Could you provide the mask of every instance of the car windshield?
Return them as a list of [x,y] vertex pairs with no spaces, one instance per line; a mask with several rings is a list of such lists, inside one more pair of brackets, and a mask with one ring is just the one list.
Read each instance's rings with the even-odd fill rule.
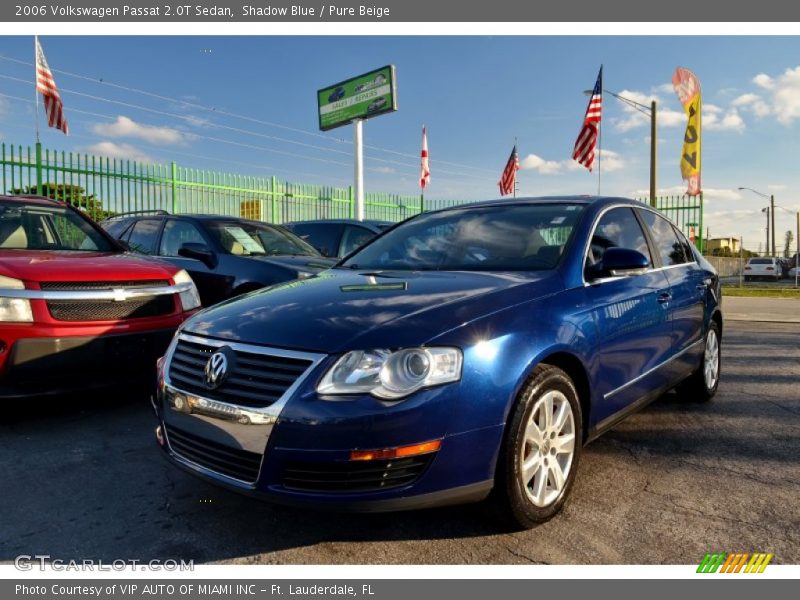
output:
[[283,229],[257,223],[244,221],[213,221],[208,224],[208,230],[216,238],[227,253],[235,255],[250,256],[265,256],[288,255],[321,256],[316,250],[297,236]]
[[26,204],[14,201],[0,201],[0,249],[52,250],[63,251],[95,251],[110,252],[118,250],[94,226],[70,209],[44,205]]
[[581,213],[582,205],[565,203],[509,205],[500,205],[456,209],[420,215],[384,234],[345,261],[341,266],[356,269],[501,271],[546,270],[555,267]]

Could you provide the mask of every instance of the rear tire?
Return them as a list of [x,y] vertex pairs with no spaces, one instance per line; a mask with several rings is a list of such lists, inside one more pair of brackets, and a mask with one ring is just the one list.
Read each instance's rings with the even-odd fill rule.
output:
[[715,396],[719,384],[721,368],[721,338],[718,324],[712,320],[706,334],[703,358],[697,370],[678,386],[678,392],[688,400],[700,403],[708,402]]
[[527,529],[548,520],[561,510],[571,490],[576,475],[582,444],[582,414],[577,392],[572,381],[564,371],[552,365],[538,365],[523,388],[510,412],[496,470],[495,484],[490,501],[502,522],[514,529]]

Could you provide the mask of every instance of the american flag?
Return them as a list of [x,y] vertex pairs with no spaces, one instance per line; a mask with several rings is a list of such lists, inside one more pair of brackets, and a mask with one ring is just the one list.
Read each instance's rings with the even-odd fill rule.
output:
[[515,191],[516,173],[519,168],[519,162],[516,145],[515,145],[512,150],[511,154],[505,167],[498,183],[500,191],[500,195],[503,196],[513,193]]
[[599,127],[602,115],[602,66],[601,66],[596,83],[589,101],[582,128],[576,141],[572,158],[591,171],[595,160],[595,150],[598,144]]
[[36,88],[43,96],[45,111],[47,115],[48,125],[62,131],[65,135],[68,134],[68,124],[63,112],[63,104],[52,74],[50,70],[42,48],[36,36],[35,41],[36,65]]
[[428,150],[426,129],[423,125],[422,132],[421,168],[420,184],[421,189],[424,190],[430,182],[430,174]]

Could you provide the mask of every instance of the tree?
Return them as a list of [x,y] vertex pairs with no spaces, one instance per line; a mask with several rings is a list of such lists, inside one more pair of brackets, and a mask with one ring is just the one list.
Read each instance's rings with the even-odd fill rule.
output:
[[792,230],[787,230],[785,236],[785,243],[783,257],[788,258],[793,254],[791,253],[794,236]]
[[[89,195],[85,195],[85,189],[77,185],[49,183],[42,183],[42,195],[61,202],[67,203],[84,212],[91,218],[96,221],[101,220],[113,215],[113,212],[102,209],[102,201],[93,194]],[[30,185],[25,187],[11,189],[10,193],[14,195],[37,195],[37,185]]]

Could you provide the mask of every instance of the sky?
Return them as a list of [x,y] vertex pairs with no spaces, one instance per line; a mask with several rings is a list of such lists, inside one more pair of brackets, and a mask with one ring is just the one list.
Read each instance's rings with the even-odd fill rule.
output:
[[[286,181],[342,186],[353,183],[352,126],[319,132],[315,90],[388,64],[397,65],[399,111],[369,120],[364,125],[366,191],[418,194],[421,126],[427,125],[432,177],[427,198],[484,199],[498,197],[497,181],[516,139],[520,158],[519,195],[597,194],[598,178],[569,158],[588,103],[583,91],[593,87],[600,63],[604,64],[604,88],[643,103],[658,101],[658,193],[675,196],[685,190],[678,167],[686,118],[669,81],[677,65],[692,69],[701,81],[703,93],[703,185],[709,236],[742,236],[747,249],[759,250],[765,239],[765,198],[738,187],[748,187],[776,198],[776,244],[781,250],[786,230],[795,228],[795,211],[800,210],[800,171],[797,167],[800,125],[800,37],[540,36],[379,36],[251,36],[210,37],[79,36],[42,36],[41,41],[63,99],[71,135],[43,127],[42,142],[48,148],[122,158],[258,176],[276,176]],[[600,192],[605,195],[647,197],[649,184],[649,119],[606,94],[604,98]],[[1,36],[0,41],[0,142],[28,145],[34,142],[33,41],[30,36]]]

